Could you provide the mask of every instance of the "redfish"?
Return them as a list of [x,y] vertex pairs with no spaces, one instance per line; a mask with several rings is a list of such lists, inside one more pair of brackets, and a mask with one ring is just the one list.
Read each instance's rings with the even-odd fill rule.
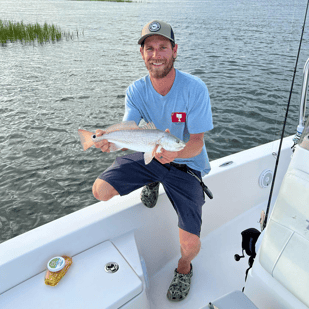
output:
[[154,156],[154,150],[157,145],[159,146],[156,152],[160,152],[162,148],[168,151],[174,151],[174,152],[182,150],[186,144],[180,139],[170,133],[158,130],[152,122],[140,127],[133,121],[128,121],[113,125],[107,128],[102,136],[97,137],[94,133],[79,129],[78,133],[84,150],[86,150],[94,145],[94,143],[105,139],[109,142],[112,143],[110,149],[111,152],[126,148],[145,153],[144,156],[145,164],[149,164],[152,160]]

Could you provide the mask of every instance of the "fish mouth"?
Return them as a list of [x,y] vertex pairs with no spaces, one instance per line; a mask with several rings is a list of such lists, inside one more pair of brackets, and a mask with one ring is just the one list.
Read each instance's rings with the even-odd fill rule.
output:
[[181,143],[176,146],[176,147],[178,151],[184,149],[186,145],[184,142],[183,144]]

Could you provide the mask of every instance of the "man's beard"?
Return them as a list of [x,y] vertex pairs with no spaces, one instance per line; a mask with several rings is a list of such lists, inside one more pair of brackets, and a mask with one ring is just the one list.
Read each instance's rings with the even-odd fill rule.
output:
[[153,65],[147,64],[146,63],[146,68],[147,68],[151,76],[151,77],[156,78],[163,78],[167,76],[172,69],[174,64],[175,58],[172,57],[172,58],[168,60],[165,64],[165,66],[163,70],[158,70],[154,68],[153,69]]

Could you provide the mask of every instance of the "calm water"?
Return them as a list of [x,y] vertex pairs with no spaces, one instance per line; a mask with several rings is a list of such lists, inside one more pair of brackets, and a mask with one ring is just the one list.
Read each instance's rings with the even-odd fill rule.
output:
[[[125,90],[131,82],[147,74],[136,43],[143,25],[154,18],[170,22],[173,26],[179,47],[176,68],[200,77],[207,85],[211,96],[215,128],[204,137],[211,160],[265,143],[279,137],[291,83],[306,4],[306,0],[259,0],[160,1],[156,0],[132,3],[117,3],[57,0],[0,0],[0,18],[27,23],[53,23],[65,31],[83,31],[84,35],[75,40],[40,45],[12,43],[0,47],[0,243],[41,225],[95,203],[91,190],[92,184],[100,172],[109,166],[117,154],[103,154],[95,148],[83,153],[78,139],[77,128],[93,130],[121,121],[123,115]],[[294,134],[298,119],[302,68],[309,54],[308,31],[306,31],[303,44],[287,130],[287,135]]]

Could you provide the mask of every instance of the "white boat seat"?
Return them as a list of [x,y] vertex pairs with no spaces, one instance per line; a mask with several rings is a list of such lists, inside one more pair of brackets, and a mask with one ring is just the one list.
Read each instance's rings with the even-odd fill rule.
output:
[[260,263],[264,269],[299,300],[309,308],[309,295],[308,291],[309,283],[309,265],[308,261],[309,253],[309,151],[301,147],[297,146],[289,167],[282,183],[272,214],[266,227],[260,250]]
[[200,309],[212,309],[216,308],[221,309],[258,309],[245,294],[240,291],[234,291],[219,298],[214,301],[210,304],[205,307]]

